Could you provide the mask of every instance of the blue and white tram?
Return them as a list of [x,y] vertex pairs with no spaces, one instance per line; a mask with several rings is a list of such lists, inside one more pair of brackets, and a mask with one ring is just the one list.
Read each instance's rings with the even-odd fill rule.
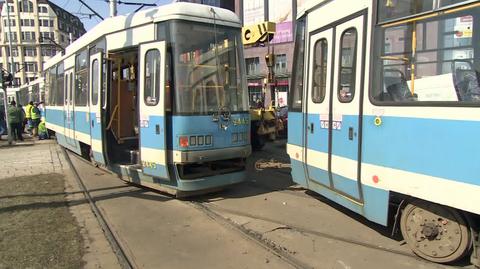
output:
[[46,114],[47,128],[55,132],[59,144],[97,163],[122,174],[123,178],[132,182],[181,195],[218,188],[243,181],[245,177],[245,159],[250,153],[248,104],[241,38],[241,24],[236,15],[228,10],[190,3],[175,3],[132,14],[106,19],[68,47],[63,55],[57,55],[46,63],[48,102]]
[[479,265],[477,257],[480,204],[480,144],[478,138],[480,131],[480,1],[372,0],[308,1],[304,9],[298,13],[292,89],[289,118],[288,151],[292,164],[292,174],[294,181],[354,211],[372,221],[385,225],[399,223],[403,237],[416,254],[431,261],[443,263],[458,260],[475,248],[472,261]]
[[21,104],[23,106],[27,105],[31,101],[35,103],[45,102],[45,97],[44,78],[40,77],[36,79],[20,86],[16,87],[7,88],[7,96],[9,97],[9,101],[15,100],[17,104]]

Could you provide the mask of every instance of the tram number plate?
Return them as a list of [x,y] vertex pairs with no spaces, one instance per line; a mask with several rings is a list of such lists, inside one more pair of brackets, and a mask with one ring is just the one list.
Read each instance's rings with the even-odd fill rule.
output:
[[142,166],[145,168],[155,169],[157,168],[157,164],[153,162],[143,161],[142,162]]
[[[332,129],[335,130],[341,130],[342,128],[342,122],[340,121],[333,121],[332,125]],[[329,121],[327,120],[324,120],[320,121],[320,127],[323,129],[328,129],[329,127]]]

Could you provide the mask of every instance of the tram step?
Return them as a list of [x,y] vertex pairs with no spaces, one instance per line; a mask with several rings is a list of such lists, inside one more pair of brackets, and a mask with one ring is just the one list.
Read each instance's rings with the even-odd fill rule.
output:
[[130,150],[129,152],[130,156],[130,160],[131,164],[139,164],[139,151],[137,150]]

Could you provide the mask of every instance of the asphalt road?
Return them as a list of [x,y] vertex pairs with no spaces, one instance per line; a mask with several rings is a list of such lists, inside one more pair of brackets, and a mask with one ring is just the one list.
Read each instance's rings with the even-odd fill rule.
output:
[[[75,158],[72,161],[122,246],[138,268],[342,268],[454,268],[424,261],[414,256],[400,238],[390,238],[390,228],[376,225],[353,213],[334,204],[311,192],[301,189],[292,182],[287,168],[255,172],[252,165],[257,159],[274,157],[278,160],[289,162],[282,141],[268,145],[263,151],[255,152],[249,162],[249,181],[222,191],[188,200],[178,200],[157,192],[125,184],[115,175],[109,174]],[[460,264],[460,268],[471,268]]]

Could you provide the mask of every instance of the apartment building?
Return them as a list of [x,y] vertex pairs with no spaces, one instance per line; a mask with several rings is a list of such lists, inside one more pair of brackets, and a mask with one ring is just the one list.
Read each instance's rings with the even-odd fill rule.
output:
[[[77,39],[86,32],[83,24],[78,17],[73,15],[62,8],[47,0],[7,0],[6,2],[0,3],[1,7],[0,38],[0,57],[1,55],[0,67],[11,72],[11,67],[12,63],[10,54],[13,56],[13,66],[14,76],[13,87],[25,84],[41,76],[43,69],[43,63],[51,57],[59,53],[72,41]],[[12,48],[10,53],[9,45],[11,39]]]

